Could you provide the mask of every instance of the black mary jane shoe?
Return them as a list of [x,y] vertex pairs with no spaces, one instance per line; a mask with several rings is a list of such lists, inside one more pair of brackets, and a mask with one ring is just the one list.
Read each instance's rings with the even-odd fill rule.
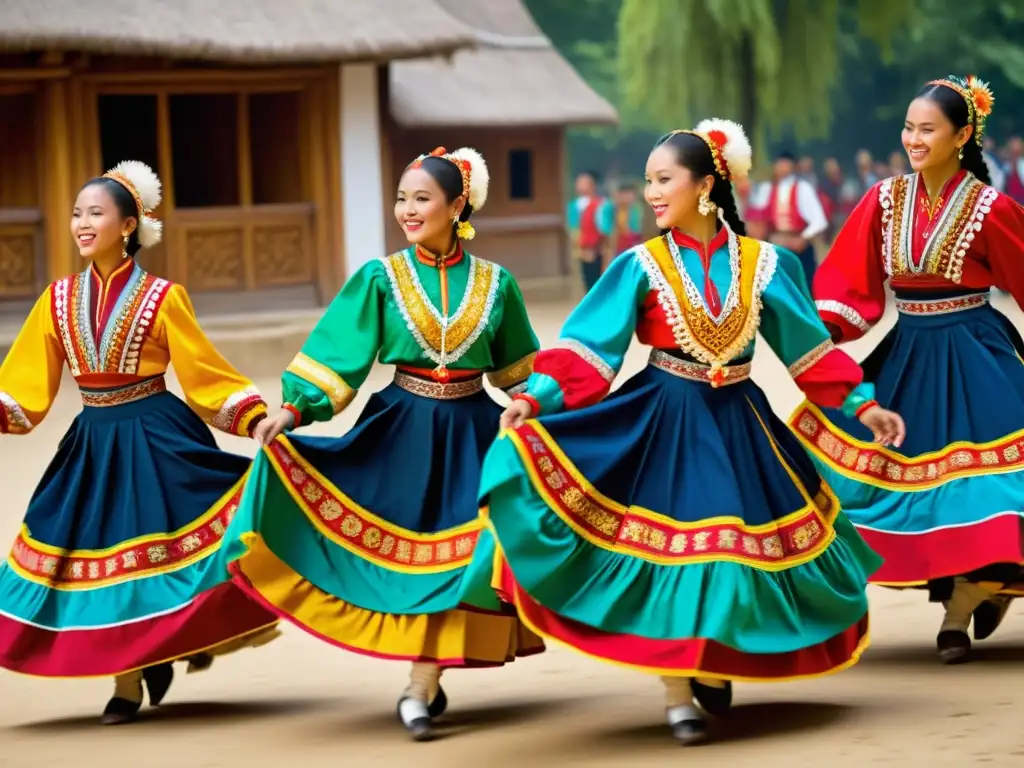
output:
[[143,678],[149,697],[150,704],[155,707],[161,704],[173,682],[174,672],[172,663],[168,662],[143,669]]
[[1002,596],[996,596],[981,603],[972,614],[972,628],[974,639],[980,641],[988,638],[997,630],[1005,617],[1011,602],[1011,598]]
[[418,700],[403,696],[399,701],[397,707],[398,719],[414,741],[422,742],[430,740],[433,735],[433,725],[427,704]]
[[447,709],[449,703],[445,692],[443,688],[439,687],[436,695],[427,708],[427,714],[431,719],[435,719],[441,717]]
[[707,724],[704,719],[686,719],[670,725],[674,739],[682,746],[691,746],[700,744],[709,740],[709,732]]
[[966,632],[955,630],[946,630],[939,633],[936,640],[938,653],[941,661],[945,664],[950,665],[963,663],[968,660],[971,649],[971,641]]
[[693,696],[698,705],[708,714],[718,717],[723,717],[727,715],[732,706],[733,690],[731,681],[725,681],[725,686],[721,688],[705,685],[693,679],[691,685]]
[[141,707],[141,702],[134,702],[118,697],[113,697],[107,704],[102,716],[101,721],[102,725],[120,725],[130,723],[137,720],[139,711]]

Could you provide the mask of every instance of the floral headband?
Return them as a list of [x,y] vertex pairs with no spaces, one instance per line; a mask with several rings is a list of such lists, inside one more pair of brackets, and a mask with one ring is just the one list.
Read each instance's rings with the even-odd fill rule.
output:
[[974,139],[980,148],[987,118],[991,115],[994,100],[994,96],[988,84],[972,74],[963,79],[950,74],[949,78],[930,81],[927,85],[940,85],[950,88],[958,93],[964,98],[968,108],[968,120],[974,128]]

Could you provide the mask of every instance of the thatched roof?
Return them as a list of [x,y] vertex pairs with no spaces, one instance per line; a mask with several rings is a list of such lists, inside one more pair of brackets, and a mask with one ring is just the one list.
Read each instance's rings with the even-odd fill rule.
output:
[[230,62],[268,63],[389,59],[447,54],[475,43],[472,32],[431,0],[0,0],[0,52],[19,52],[35,50],[78,50],[93,53],[164,56],[172,58]]
[[398,62],[390,66],[391,111],[398,124],[407,127],[609,124],[617,122],[617,114],[613,107],[593,90],[554,48],[548,38],[541,32],[520,0],[435,0],[442,8],[473,29],[479,47],[460,51],[447,60],[437,58]]

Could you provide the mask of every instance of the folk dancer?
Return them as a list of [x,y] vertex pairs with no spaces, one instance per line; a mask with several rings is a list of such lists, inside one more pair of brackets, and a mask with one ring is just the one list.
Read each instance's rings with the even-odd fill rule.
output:
[[[150,215],[160,202],[160,179],[141,162],[127,161],[81,188],[71,217],[71,232],[88,267],[49,286],[35,305],[0,369],[0,433],[26,434],[42,423],[56,398],[65,366],[77,381],[84,407],[66,434],[30,502],[10,557],[0,568],[0,666],[11,671],[47,677],[115,676],[114,693],[102,715],[103,724],[123,724],[137,719],[146,685],[151,705],[160,705],[172,683],[174,660],[189,660],[190,671],[210,666],[211,656],[276,637],[275,617],[207,568],[238,502],[250,460],[219,450],[206,424],[232,435],[249,436],[267,413],[260,393],[218,353],[199,327],[185,288],[146,272],[134,259],[140,250],[159,243],[162,224]],[[168,391],[164,375],[172,363],[185,401]]]
[[[488,173],[483,158],[471,148],[448,152],[441,148],[415,160],[402,175],[394,213],[410,244],[406,250],[367,263],[351,276],[282,377],[284,410],[260,425],[257,435],[264,445],[228,536],[238,582],[278,615],[334,645],[365,655],[413,662],[410,680],[398,703],[398,717],[415,740],[427,739],[448,702],[439,680],[443,669],[458,667],[495,667],[544,648],[499,601],[490,583],[495,546],[481,518],[476,496],[482,459],[497,430],[501,410],[484,389],[483,378],[505,392],[518,389],[529,374],[538,347],[517,284],[509,272],[466,251],[463,244],[475,235],[470,218],[487,201]],[[370,397],[355,426],[340,438],[279,434],[315,422],[328,422],[350,405],[376,360],[397,367],[391,384]]]
[[938,654],[944,663],[960,663],[969,657],[971,642],[967,632],[974,614],[974,639],[990,636],[1003,616],[1008,601],[996,596],[1019,592],[1024,551],[1024,366],[1021,361],[1024,343],[1012,323],[989,304],[989,287],[995,285],[1024,302],[1024,208],[991,187],[981,151],[982,134],[994,100],[987,86],[976,78],[950,78],[927,83],[908,106],[902,138],[913,173],[880,181],[865,195],[844,226],[813,284],[818,310],[838,343],[859,338],[883,317],[887,281],[896,294],[897,324],[863,363],[867,379],[875,383],[879,397],[901,412],[908,424],[908,442],[891,449],[867,443],[868,433],[845,413],[811,404],[802,405],[791,421],[857,528],[885,562],[872,580],[893,587],[927,587],[932,600],[946,605],[937,637]]
[[[648,160],[646,197],[664,234],[620,256],[564,324],[558,345],[539,354],[525,392],[517,394],[503,416],[505,431],[485,460],[481,492],[504,559],[499,586],[533,630],[592,656],[662,676],[667,696],[667,718],[675,738],[685,745],[706,739],[709,732],[702,711],[722,715],[730,709],[732,679],[770,681],[823,675],[853,665],[868,643],[867,579],[880,563],[840,512],[838,502],[792,434],[774,415],[764,394],[749,378],[755,335],[759,330],[809,396],[862,420],[883,444],[902,440],[902,421],[875,403],[856,363],[834,347],[816,313],[797,256],[772,244],[746,238],[730,184],[751,168],[751,149],[740,125],[709,119],[692,131],[675,131],[659,140]],[[634,334],[653,348],[647,368],[608,395]]]

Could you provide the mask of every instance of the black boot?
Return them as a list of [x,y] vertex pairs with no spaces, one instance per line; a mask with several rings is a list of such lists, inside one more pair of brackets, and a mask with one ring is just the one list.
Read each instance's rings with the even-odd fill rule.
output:
[[971,642],[967,633],[959,630],[944,630],[939,633],[936,640],[938,653],[942,662],[948,665],[964,663],[968,660],[971,649]]
[[714,716],[722,717],[729,713],[732,702],[732,681],[725,681],[725,686],[721,688],[705,685],[693,678],[691,685],[694,698],[704,711]]
[[443,688],[439,687],[436,695],[428,706],[427,711],[428,715],[431,719],[435,719],[441,717],[448,707],[448,700]]
[[151,706],[159,706],[165,697],[173,681],[174,673],[172,663],[168,662],[156,666],[145,668],[142,673],[144,682],[147,689]]
[[991,636],[998,628],[1005,617],[1012,599],[1006,596],[996,595],[980,604],[973,613],[972,618],[973,635],[975,640],[984,640]]
[[134,722],[138,717],[138,713],[141,707],[141,703],[130,701],[126,699],[114,696],[108,703],[102,715],[101,722],[104,725],[119,725]]

